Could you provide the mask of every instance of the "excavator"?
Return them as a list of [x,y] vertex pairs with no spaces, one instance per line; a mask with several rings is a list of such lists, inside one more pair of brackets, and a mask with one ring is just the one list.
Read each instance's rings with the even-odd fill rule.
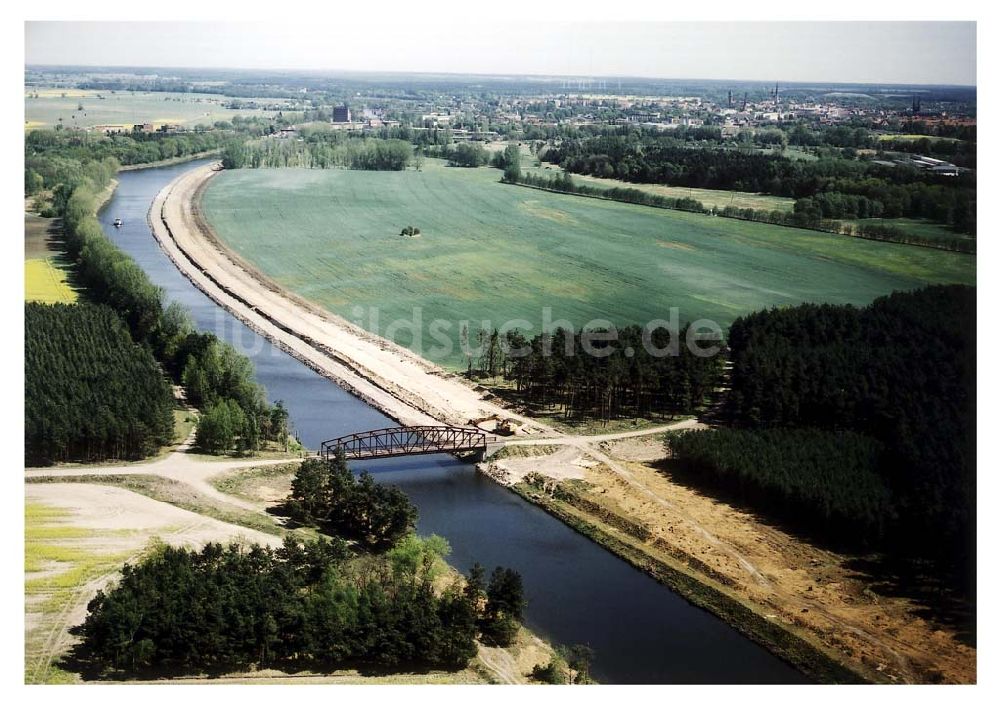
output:
[[516,434],[519,425],[513,420],[508,418],[498,419],[494,416],[485,416],[478,418],[470,419],[467,424],[477,427],[482,423],[495,420],[497,421],[496,425],[492,431],[494,435],[507,436]]

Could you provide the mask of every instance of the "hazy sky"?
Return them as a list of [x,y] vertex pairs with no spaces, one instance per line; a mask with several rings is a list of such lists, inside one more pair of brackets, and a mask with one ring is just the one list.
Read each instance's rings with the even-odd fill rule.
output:
[[475,22],[461,27],[440,20],[423,26],[361,22],[356,31],[345,31],[345,26],[266,23],[144,23],[28,22],[25,27],[26,63],[135,66],[451,72],[456,73],[521,74],[843,82],[976,84],[976,23],[905,22],[711,23],[599,23],[579,24]]

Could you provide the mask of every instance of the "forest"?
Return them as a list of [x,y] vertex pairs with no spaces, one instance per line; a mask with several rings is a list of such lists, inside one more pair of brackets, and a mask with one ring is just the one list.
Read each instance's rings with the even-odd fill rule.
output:
[[[501,335],[497,331],[479,334],[478,374],[501,377],[514,385],[514,398],[545,408],[558,407],[565,418],[595,417],[605,419],[695,412],[704,406],[722,379],[723,357],[721,335],[700,332],[687,325],[675,335],[663,328],[646,332],[636,324],[611,332],[558,330],[528,338],[516,330]],[[711,355],[699,356],[694,349],[705,349]]]
[[88,304],[44,304],[29,301],[25,306],[25,456],[28,463],[37,464],[71,460],[134,459],[151,455],[173,439],[173,397],[169,383],[149,350],[136,345],[122,321],[107,306]]
[[685,464],[675,472],[683,480],[736,499],[760,512],[772,514],[801,531],[823,539],[826,543],[859,545],[880,540],[894,518],[890,492],[880,471],[882,447],[874,438],[847,431],[826,431],[818,429],[754,429],[720,428],[711,430],[689,430],[671,434],[667,439],[672,456]]
[[679,186],[764,193],[792,197],[798,200],[795,211],[805,225],[819,220],[867,217],[897,218],[901,217],[924,218],[949,225],[959,232],[975,234],[975,176],[971,174],[949,177],[930,176],[915,169],[842,158],[824,158],[814,161],[795,161],[779,154],[717,147],[694,147],[683,145],[673,138],[645,138],[602,136],[579,141],[565,141],[544,151],[544,160],[556,163],[566,171],[639,183],[655,183]]
[[[869,534],[882,530],[878,543],[884,551],[928,559],[960,576],[968,574],[975,523],[975,288],[953,285],[894,293],[862,308],[845,305],[808,305],[757,312],[735,321],[728,338],[732,367],[727,416],[735,426],[776,430],[769,434],[690,435],[679,441],[678,456],[695,460],[710,471],[705,476],[736,494],[756,477],[762,451],[784,452],[807,473],[811,466],[802,458],[821,457],[816,434],[806,428],[833,434],[850,432],[879,441],[883,455],[861,467],[859,458],[868,451],[862,440],[843,450],[847,461],[836,461],[835,471],[853,472],[853,484],[840,489],[841,507],[853,499],[852,486],[873,492],[874,480],[864,472],[874,467],[891,496],[880,527],[865,526]],[[809,480],[775,473],[768,487],[777,487],[781,494],[772,494],[772,512],[785,519],[801,519],[801,508],[815,495],[803,489]],[[747,450],[741,458],[734,450],[744,438],[770,438],[767,448]],[[730,480],[723,479],[725,472],[740,473]],[[801,443],[801,455],[794,455],[796,442]]]
[[[211,334],[197,332],[186,310],[178,304],[164,305],[164,295],[131,257],[107,239],[96,217],[98,196],[119,169],[114,157],[102,157],[104,139],[89,142],[85,137],[80,144],[64,143],[56,144],[46,165],[45,186],[52,186],[52,209],[62,218],[65,253],[74,262],[73,273],[88,302],[107,305],[124,323],[137,348],[145,348],[161,363],[162,371],[186,389],[188,402],[202,411],[197,444],[208,452],[253,452],[271,440],[284,447],[288,433],[287,411],[282,407],[268,407],[249,360]],[[128,457],[142,457],[136,449]],[[85,150],[93,150],[93,157],[86,157]],[[52,417],[40,412],[41,419]]]
[[72,631],[82,639],[73,651],[73,663],[96,677],[121,676],[127,677],[231,672],[261,669],[322,672],[353,667],[365,670],[461,669],[477,654],[476,638],[495,645],[509,645],[514,636],[497,638],[492,633],[519,629],[525,602],[519,574],[497,567],[487,583],[482,568],[476,565],[466,578],[459,576],[441,591],[442,557],[448,553],[448,543],[436,536],[424,540],[411,535],[383,555],[353,554],[341,539],[302,544],[289,537],[278,549],[251,546],[208,544],[199,552],[163,545],[136,564],[126,564],[117,583],[91,600],[85,622]]

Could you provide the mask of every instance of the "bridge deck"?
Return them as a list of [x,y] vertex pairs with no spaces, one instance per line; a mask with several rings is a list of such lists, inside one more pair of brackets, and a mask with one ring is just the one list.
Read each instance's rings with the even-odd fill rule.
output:
[[479,429],[444,426],[400,426],[357,433],[325,441],[320,446],[319,455],[328,459],[335,456],[339,449],[347,459],[371,459],[429,453],[452,453],[469,452],[484,456],[487,448],[487,434]]

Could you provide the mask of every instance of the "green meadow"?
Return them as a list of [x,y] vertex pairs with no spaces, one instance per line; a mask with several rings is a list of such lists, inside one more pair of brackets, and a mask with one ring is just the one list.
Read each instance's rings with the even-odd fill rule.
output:
[[236,115],[250,116],[265,113],[257,110],[234,110],[223,107],[231,98],[220,95],[191,93],[108,91],[65,89],[31,89],[25,91],[25,129],[52,127],[61,124],[68,128],[87,128],[97,125],[130,125],[140,123],[193,125],[208,124],[229,119]]
[[955,238],[961,238],[969,240],[971,244],[975,245],[975,238],[952,230],[947,226],[927,220],[912,218],[896,218],[892,219],[878,218],[867,218],[865,219],[851,220],[842,222],[871,226],[875,225],[894,227],[906,234],[920,237],[930,240],[951,240]]
[[[728,206],[761,210],[791,212],[796,201],[792,198],[747,192],[650,184],[633,183],[611,178],[602,178],[578,174],[572,174],[573,181],[577,184],[594,186],[600,188],[626,188],[671,198],[687,198],[698,200],[707,208],[713,207],[720,210]],[[539,174],[547,178],[561,172],[556,165],[544,163],[539,167],[533,167],[529,162],[523,172]]]
[[[975,283],[974,256],[574,196],[500,184],[497,170],[452,168],[428,159],[420,171],[376,172],[338,170],[268,169],[226,171],[213,180],[204,196],[204,212],[220,237],[284,287],[384,335],[393,320],[413,318],[413,308],[421,308],[420,351],[443,365],[461,369],[463,358],[457,349],[443,354],[430,330],[434,319],[448,320],[451,328],[437,328],[457,343],[463,319],[473,335],[485,320],[494,328],[518,318],[523,331],[540,331],[545,307],[578,329],[599,318],[618,325],[670,318],[671,308],[679,310],[679,322],[708,317],[726,328],[738,315],[773,306],[813,302],[866,304],[879,295],[933,283]],[[414,346],[411,331],[400,329],[391,337],[403,346]],[[399,236],[407,224],[421,229],[416,237]],[[377,328],[370,319],[372,306],[380,311]]]

